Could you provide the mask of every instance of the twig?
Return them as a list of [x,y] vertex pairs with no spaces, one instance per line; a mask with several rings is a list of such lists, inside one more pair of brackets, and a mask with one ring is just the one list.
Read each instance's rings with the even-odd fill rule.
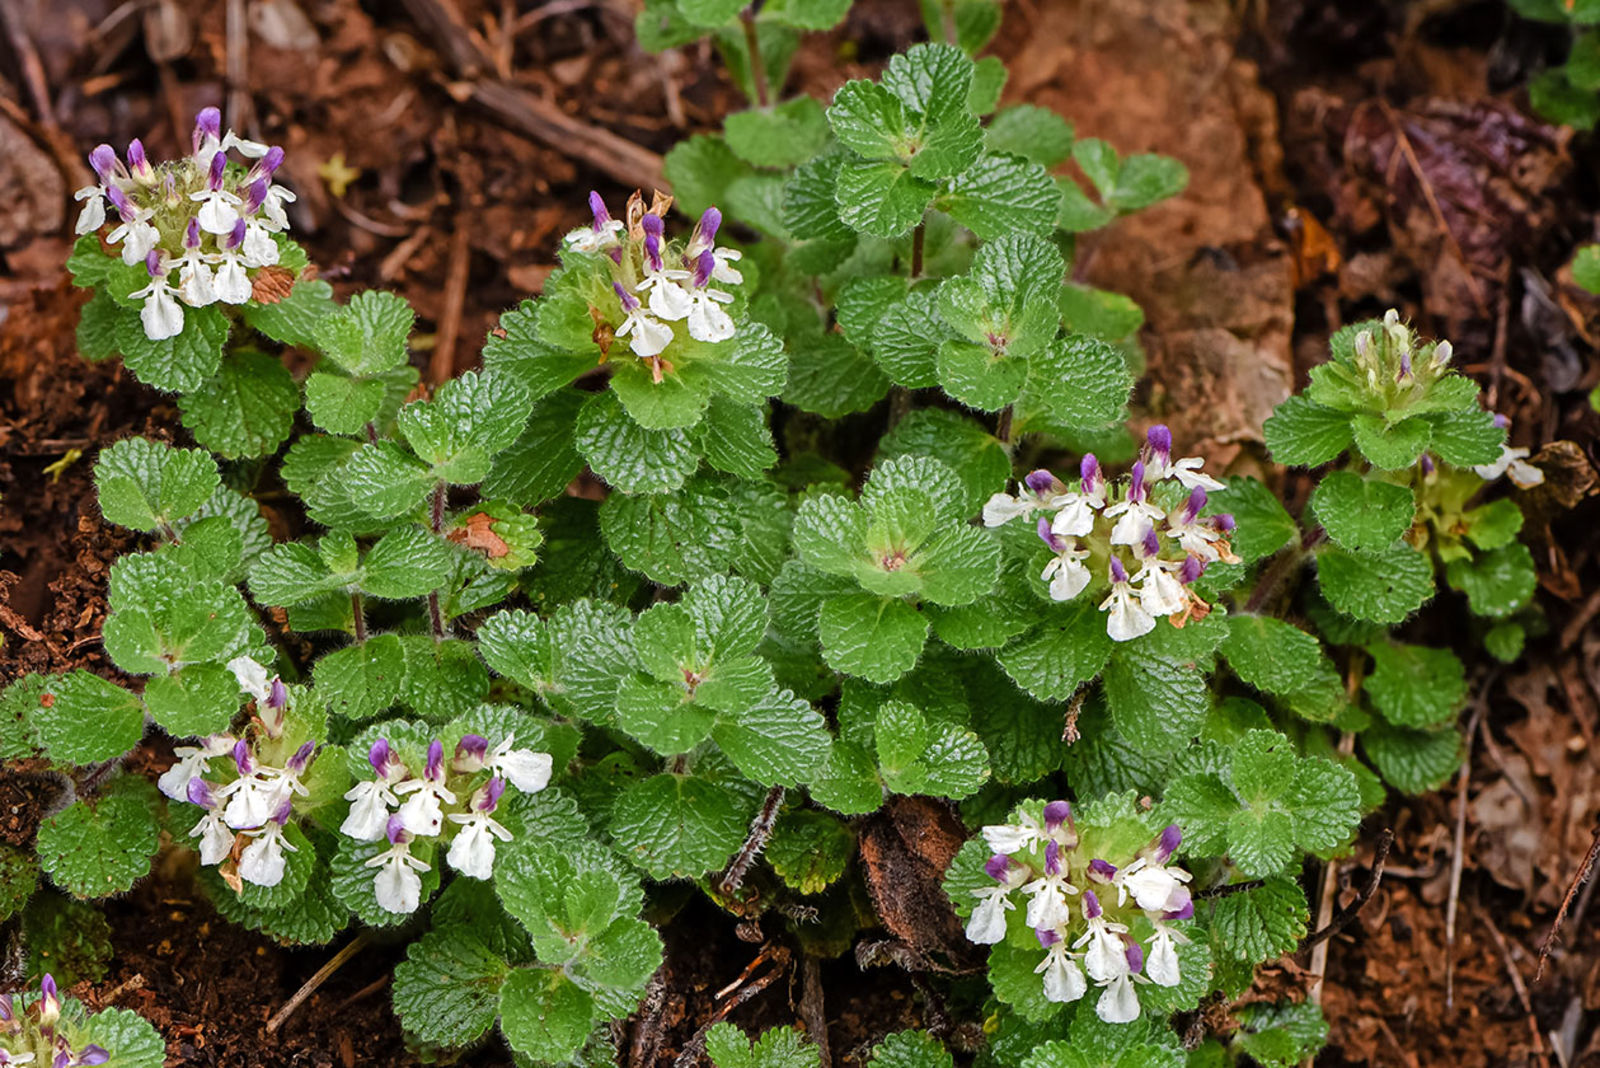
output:
[[913,231],[911,252],[910,279],[914,281],[922,276],[924,264],[925,232],[925,222],[919,222]]
[[359,643],[364,643],[367,639],[367,630],[362,597],[358,590],[352,590],[350,596],[354,628],[354,638]]
[[1446,1012],[1453,1010],[1453,986],[1455,963],[1455,940],[1460,886],[1464,866],[1466,822],[1474,740],[1478,733],[1486,705],[1486,693],[1499,673],[1493,670],[1480,687],[1466,731],[1467,750],[1458,777],[1457,792],[1458,796],[1445,924],[1445,962]]
[[330,1015],[337,1017],[341,1013],[350,1006],[376,993],[391,981],[391,975],[384,974],[355,993],[346,998],[332,1009]]
[[820,976],[820,966],[817,958],[808,954],[802,957],[802,995],[799,1006],[800,1015],[805,1024],[806,1031],[819,1051],[819,1068],[833,1068],[826,1020],[824,994]]
[[774,786],[768,793],[759,812],[751,823],[747,838],[719,882],[719,889],[723,895],[731,897],[739,890],[749,869],[764,848],[771,835],[786,793],[784,786]]
[[1337,933],[1350,923],[1372,897],[1380,885],[1386,861],[1394,840],[1394,831],[1386,828],[1381,834],[1376,845],[1373,863],[1368,881],[1351,904],[1337,913],[1330,922],[1309,936],[1303,944],[1302,948],[1314,947]]
[[1580,888],[1590,877],[1600,856],[1600,823],[1592,830],[1592,839],[1583,861],[1568,886],[1557,914],[1539,947],[1538,960],[1534,981],[1538,982],[1542,977],[1547,959],[1554,949],[1557,939]]
[[1313,549],[1326,539],[1326,532],[1319,526],[1303,536],[1299,545],[1283,549],[1257,582],[1243,610],[1246,615],[1258,612],[1284,581],[1300,568]]
[[26,30],[26,22],[18,0],[0,0],[0,22],[3,22],[8,43],[17,60],[25,84],[41,125],[53,131],[57,126],[44,69],[36,49]]
[[266,1024],[266,1033],[270,1035],[276,1032],[297,1009],[306,1000],[330,977],[351,958],[368,944],[369,938],[366,932],[362,932],[318,969]]
[[1013,414],[1013,406],[1007,405],[998,415],[996,423],[995,437],[1001,444],[1009,449],[1012,443]]
[[248,90],[248,29],[245,0],[227,0],[225,11],[225,79],[227,90],[228,123],[234,128],[244,130],[251,126],[250,101]]
[[[739,976],[715,995],[717,1001],[727,998],[684,1046],[673,1064],[674,1068],[691,1068],[702,1055],[707,1034],[712,1026],[724,1019],[736,1008],[755,997],[769,986],[786,970],[791,952],[780,944],[764,949]],[[759,966],[768,960],[773,964],[771,970],[753,979],[749,978]]]
[[[447,493],[446,484],[442,480],[436,484],[432,494],[430,506],[430,530],[436,535],[442,535]],[[447,633],[443,617],[437,588],[429,593],[428,599],[431,633],[436,644],[443,641]]]
[[1200,892],[1193,895],[1195,899],[1201,900],[1218,899],[1261,888],[1266,885],[1265,880],[1255,879],[1239,883],[1217,886]]
[[666,1003],[668,967],[665,961],[651,977],[646,988],[629,1053],[629,1068],[649,1068],[656,1063],[663,1039],[662,1021]]
[[460,329],[470,274],[471,228],[469,215],[464,211],[457,216],[450,245],[442,311],[435,337],[435,344],[429,360],[429,382],[437,386],[449,381],[455,374],[455,351]]
[[1479,917],[1494,939],[1515,992],[1524,1011],[1532,1039],[1535,1054],[1543,1060],[1547,1057],[1542,1036],[1526,985],[1512,957],[1508,943],[1485,910],[1479,909]]

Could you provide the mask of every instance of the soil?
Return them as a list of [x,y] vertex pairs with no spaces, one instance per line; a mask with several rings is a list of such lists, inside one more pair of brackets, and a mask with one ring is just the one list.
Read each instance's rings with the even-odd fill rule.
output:
[[[1559,33],[1512,17],[1498,0],[1012,0],[994,48],[1013,68],[1005,100],[1048,105],[1125,152],[1169,152],[1191,170],[1185,194],[1082,242],[1074,266],[1080,280],[1131,294],[1147,311],[1138,411],[1233,471],[1268,474],[1258,428],[1342,324],[1395,306],[1455,349],[1552,476],[1526,503],[1549,628],[1509,670],[1474,663],[1478,725],[1465,775],[1437,796],[1395,800],[1362,829],[1363,849],[1334,865],[1335,904],[1346,905],[1367,881],[1372,841],[1385,826],[1397,835],[1382,883],[1351,925],[1329,941],[1320,985],[1308,953],[1263,972],[1262,988],[1320,998],[1333,1027],[1325,1066],[1600,1065],[1600,927],[1581,888],[1539,980],[1537,954],[1600,823],[1600,582],[1594,494],[1597,418],[1585,396],[1595,384],[1600,302],[1573,287],[1566,265],[1574,247],[1600,235],[1595,142],[1530,118],[1523,84],[1566,47]],[[287,179],[301,196],[295,229],[335,288],[391,287],[419,311],[418,359],[434,378],[470,367],[496,314],[542,284],[559,234],[582,222],[588,188],[617,204],[674,142],[740,105],[716,54],[702,45],[654,58],[637,51],[625,0],[541,4],[456,0],[455,34],[417,22],[435,3],[257,0],[247,36],[229,30],[226,0],[129,8],[104,0],[7,4],[0,55],[0,257],[0,679],[79,666],[116,677],[98,643],[108,565],[135,540],[98,520],[89,475],[97,448],[133,433],[182,441],[175,407],[112,364],[82,362],[72,334],[82,296],[64,281],[71,190],[85,183],[87,148],[140,135],[157,157],[187,143],[189,115],[215,103],[251,133],[288,148]],[[337,947],[289,951],[218,919],[174,853],[130,896],[107,903],[116,955],[107,978],[74,991],[91,1003],[134,1007],[162,1028],[172,1065],[410,1065],[385,989],[403,944],[366,946],[270,1036],[265,1023]],[[945,1010],[915,970],[931,948],[894,942],[902,911],[881,897],[883,966],[862,969],[850,953],[808,972],[780,920],[757,932],[699,900],[668,926],[668,963],[640,1016],[618,1029],[629,1064],[670,1063],[719,1012],[745,1026],[825,1020],[833,1064],[857,1064],[875,1036],[903,1026],[948,1027]],[[802,47],[788,89],[825,96],[921,35],[912,0],[859,0],[845,26]],[[575,120],[584,136],[541,142],[483,105],[473,88],[498,80]],[[56,798],[46,783],[13,766],[0,775],[0,842],[25,843]],[[1471,649],[1448,596],[1413,624],[1417,638]],[[615,134],[638,149],[599,159],[593,132]],[[462,1063],[507,1065],[504,1051],[483,1049]],[[1314,866],[1305,884],[1315,902],[1325,879]],[[157,770],[167,759],[157,747],[138,766]],[[872,841],[896,842],[905,829],[891,824]]]

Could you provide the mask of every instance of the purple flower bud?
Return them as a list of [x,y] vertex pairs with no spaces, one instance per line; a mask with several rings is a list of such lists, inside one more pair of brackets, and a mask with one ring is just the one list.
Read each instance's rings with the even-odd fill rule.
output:
[[272,146],[267,151],[255,164],[251,169],[247,181],[253,182],[257,180],[270,179],[281,165],[285,157],[285,151],[279,146]]
[[1503,414],[1497,413],[1493,417],[1493,424],[1497,427],[1503,429],[1508,429],[1511,424],[1510,418]]
[[258,211],[265,200],[270,186],[268,179],[260,178],[248,184],[244,201],[242,207],[243,212],[248,215],[253,214]]
[[1103,883],[1110,883],[1116,875],[1117,868],[1103,859],[1095,858],[1089,864],[1088,871],[1091,878]]
[[1181,845],[1182,839],[1181,829],[1175,824],[1169,824],[1163,830],[1157,841],[1154,859],[1159,863],[1164,863],[1177,849]]
[[186,249],[198,249],[201,243],[202,237],[197,218],[192,217],[187,225],[184,236],[184,245]]
[[613,288],[621,303],[624,313],[631,314],[639,308],[640,304],[639,300],[625,289],[619,282],[613,282]]
[[1159,538],[1153,526],[1146,529],[1145,535],[1141,547],[1145,558],[1153,558],[1159,556],[1161,547]]
[[641,220],[641,226],[646,235],[660,239],[664,232],[664,223],[660,216],[651,213],[643,216]]
[[1192,900],[1185,901],[1181,908],[1164,912],[1162,919],[1167,922],[1193,919],[1195,911]]
[[1426,477],[1430,476],[1435,472],[1436,465],[1431,455],[1427,453],[1423,453],[1420,458],[1420,463],[1422,474]]
[[1410,351],[1406,351],[1401,354],[1399,371],[1397,376],[1398,381],[1403,381],[1412,376],[1412,363]]
[[1143,461],[1135,461],[1131,468],[1131,481],[1128,495],[1128,499],[1133,502],[1143,502],[1146,496],[1145,477],[1146,469]]
[[620,265],[623,257],[623,247],[619,244],[612,246],[608,252],[608,256],[612,259],[615,264]]
[[485,813],[491,813],[495,811],[505,788],[505,780],[495,777],[489,780],[480,790],[477,800],[473,807],[478,811]]
[[314,741],[306,741],[289,760],[286,769],[296,774],[302,773],[316,748]]
[[704,247],[708,249],[713,245],[722,221],[722,213],[713,205],[707,208],[701,217],[691,238],[691,246],[696,247]]
[[208,139],[221,141],[221,119],[220,110],[214,107],[208,107],[203,109],[198,113],[192,137],[192,148],[197,154]]
[[1043,808],[1043,816],[1047,830],[1053,831],[1072,818],[1072,811],[1071,806],[1066,800],[1057,800],[1049,803]]
[[1149,428],[1147,435],[1146,449],[1152,457],[1159,459],[1164,465],[1170,456],[1172,447],[1172,436],[1169,428],[1163,424],[1156,424]]
[[105,194],[124,220],[131,220],[136,213],[125,193],[117,185],[111,185],[105,188]]
[[1110,576],[1113,583],[1119,584],[1128,582],[1128,575],[1126,570],[1120,559],[1113,555],[1110,559]]
[[593,229],[595,233],[603,232],[607,224],[611,222],[611,218],[601,195],[596,191],[591,191],[588,198],[588,202],[593,216]]
[[[247,231],[246,221],[241,217],[236,219],[234,226],[226,241],[226,246],[230,249],[237,249],[241,246]],[[280,710],[284,705],[273,705],[269,694],[269,707]],[[284,700],[286,704],[287,699],[286,694]]]
[[93,1066],[105,1064],[111,1059],[108,1051],[97,1045],[91,1044],[78,1054],[76,1064],[83,1066]]
[[127,153],[129,166],[133,173],[141,177],[148,177],[151,170],[142,141],[135,137],[128,145]]
[[43,975],[40,985],[41,993],[44,1005],[44,1010],[47,1014],[59,1011],[60,1003],[57,985],[52,974],[47,972]]
[[1234,530],[1236,526],[1235,519],[1231,513],[1220,513],[1211,517],[1212,526],[1218,531],[1225,534]]
[[[285,709],[288,703],[288,692],[280,677],[274,677],[269,687],[267,702],[267,708],[275,711]],[[234,234],[238,240],[242,242],[244,227],[243,219],[236,224]]]
[[442,741],[435,739],[430,743],[427,753],[427,761],[425,771],[425,777],[431,781],[442,781],[444,777],[443,768],[443,750]]
[[213,792],[209,784],[197,776],[189,780],[186,791],[188,802],[207,809],[211,809],[215,803]]
[[233,750],[233,755],[239,775],[246,776],[253,774],[254,768],[249,745],[246,740],[241,738],[236,743]]
[[1062,868],[1059,843],[1052,839],[1047,842],[1045,852],[1045,870],[1047,875],[1055,876],[1061,874]]
[[1188,497],[1183,513],[1185,523],[1192,523],[1204,508],[1207,502],[1207,493],[1203,486],[1195,486]]
[[1206,567],[1205,561],[1195,555],[1189,555],[1184,560],[1179,570],[1179,580],[1186,585],[1192,584],[1202,576]]
[[1090,453],[1084,456],[1080,464],[1081,489],[1084,494],[1094,494],[1098,492],[1103,483],[1103,475],[1097,459],[1094,454]]
[[1031,472],[1024,478],[1024,484],[1034,495],[1042,497],[1053,489],[1057,482],[1055,477],[1049,470],[1039,469]]
[[1098,918],[1104,913],[1096,894],[1091,890],[1085,890],[1083,894],[1083,910],[1086,919],[1092,920]]
[[1011,862],[1009,857],[1003,854],[993,854],[985,864],[984,869],[987,874],[998,882],[1006,882],[1010,869]]
[[285,797],[273,814],[269,817],[270,821],[278,823],[281,826],[286,825],[292,814],[292,799],[289,797]]
[[709,248],[699,253],[694,266],[693,283],[696,288],[703,288],[707,285],[716,266],[715,255]]
[[1130,974],[1137,974],[1142,971],[1144,963],[1143,949],[1136,943],[1128,942],[1125,951]]
[[405,829],[401,817],[396,813],[389,818],[386,829],[387,838],[393,844],[400,844],[410,841],[410,835]]
[[[648,269],[653,272],[661,272],[664,267],[660,249],[661,239],[656,233],[647,232],[644,241],[644,248]],[[658,217],[646,215],[646,219],[656,218]]]
[[1053,928],[1039,928],[1035,930],[1036,937],[1041,947],[1046,949],[1062,941],[1059,935]]
[[369,749],[369,763],[380,778],[385,777],[391,757],[391,749],[389,741],[385,738],[379,738]]
[[482,767],[489,745],[487,738],[476,734],[465,734],[459,741],[455,751],[454,762],[459,770],[472,771]]
[[109,184],[119,163],[115,150],[108,144],[103,143],[93,148],[88,157],[91,166],[100,179],[102,184]]
[[1054,552],[1062,552],[1065,547],[1065,541],[1051,530],[1051,523],[1049,519],[1041,516],[1037,519],[1036,528],[1037,534],[1050,548]]
[[207,184],[210,191],[215,192],[221,190],[227,161],[224,153],[218,151],[212,158],[208,174]]
[[66,1048],[60,1048],[56,1053],[51,1063],[51,1068],[70,1068],[72,1061],[70,1050]]

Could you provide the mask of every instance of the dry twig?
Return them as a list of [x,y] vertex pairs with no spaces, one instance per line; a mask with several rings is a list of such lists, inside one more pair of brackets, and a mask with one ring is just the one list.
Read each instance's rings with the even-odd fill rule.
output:
[[1330,938],[1349,924],[1373,896],[1380,885],[1388,855],[1394,840],[1394,832],[1387,828],[1381,833],[1375,848],[1375,853],[1368,881],[1351,904],[1341,910],[1324,926],[1310,935],[1303,944],[1302,948],[1313,947]]
[[1538,960],[1534,981],[1538,982],[1542,977],[1547,959],[1552,952],[1579,889],[1590,877],[1600,856],[1600,823],[1592,831],[1592,840],[1583,861],[1568,886],[1557,914],[1539,947]]
[[276,1032],[298,1008],[307,999],[331,976],[371,941],[366,932],[362,932],[318,969],[266,1024],[266,1033],[270,1035]]

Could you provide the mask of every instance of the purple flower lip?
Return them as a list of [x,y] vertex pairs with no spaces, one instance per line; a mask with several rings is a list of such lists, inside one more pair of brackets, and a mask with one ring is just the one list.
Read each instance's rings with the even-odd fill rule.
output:
[[1090,862],[1088,869],[1090,876],[1100,882],[1109,882],[1116,876],[1117,868],[1103,859],[1095,858]]
[[97,1045],[91,1044],[78,1054],[75,1064],[85,1066],[93,1066],[105,1064],[111,1059],[108,1051]]
[[1060,854],[1061,850],[1060,844],[1053,840],[1046,843],[1045,856],[1045,870],[1047,875],[1054,876],[1061,874],[1063,870]]
[[1093,494],[1098,491],[1103,481],[1103,476],[1097,459],[1093,453],[1088,453],[1083,458],[1080,464],[1081,489],[1084,494]]
[[316,748],[316,744],[312,741],[306,741],[288,761],[288,770],[297,774],[303,772]]
[[459,763],[472,763],[480,767],[487,753],[489,744],[486,737],[475,734],[464,734],[456,746],[455,760]]
[[[279,680],[275,680],[275,687],[269,690],[267,706],[270,710],[276,711],[282,709],[287,703],[287,694]],[[232,249],[237,249],[241,246],[247,231],[246,221],[241,217],[236,219],[234,226],[227,240],[227,248]],[[281,692],[282,696],[281,704],[277,699]]]
[[495,776],[489,780],[481,790],[479,799],[474,806],[478,811],[485,813],[492,813],[496,809],[505,789],[505,781]]
[[427,762],[425,770],[425,777],[431,781],[442,781],[444,777],[443,770],[443,750],[442,741],[435,739],[430,743],[427,753]]
[[1052,531],[1050,519],[1040,516],[1036,524],[1036,530],[1038,535],[1050,548],[1054,552],[1061,553],[1066,547],[1065,540]]
[[56,982],[51,973],[45,973],[42,978],[40,986],[42,997],[47,1000],[58,1000],[58,990]]
[[208,174],[207,186],[211,192],[221,191],[227,161],[224,153],[218,152],[212,158]]
[[109,184],[119,164],[115,150],[108,144],[101,143],[90,152],[88,158],[92,168],[101,180],[102,184]]
[[1194,908],[1192,899],[1185,901],[1181,908],[1165,912],[1162,917],[1163,921],[1191,920],[1194,916]]
[[1072,819],[1072,811],[1070,803],[1064,800],[1057,800],[1049,803],[1043,808],[1043,816],[1047,830],[1053,831]]
[[714,205],[706,209],[697,225],[695,235],[695,244],[703,244],[708,248],[713,244],[722,221],[722,213]]
[[1056,478],[1050,471],[1043,469],[1038,469],[1029,473],[1024,479],[1024,483],[1029,490],[1036,495],[1041,497],[1053,489],[1057,482]]
[[193,151],[198,152],[207,139],[221,140],[221,117],[220,110],[215,107],[208,107],[201,110],[197,115],[195,128],[193,134]]
[[707,285],[716,266],[715,254],[709,248],[699,253],[694,266],[693,283],[696,288],[703,288]]
[[1159,836],[1156,853],[1157,859],[1162,862],[1169,858],[1178,848],[1183,840],[1181,830],[1177,824],[1169,824],[1163,830]]
[[1423,453],[1420,458],[1421,469],[1424,476],[1430,476],[1435,472],[1436,465],[1431,455],[1427,453]]
[[186,249],[198,249],[202,239],[198,219],[192,217],[186,228],[184,238],[184,245]]
[[994,854],[985,862],[984,869],[989,876],[999,882],[1006,882],[1009,874],[1011,862],[1009,857],[1003,854]]
[[[661,272],[664,268],[660,247],[661,239],[658,232],[651,232],[647,231],[644,241],[644,249],[648,266],[652,272]],[[645,219],[657,219],[657,229],[659,232],[659,218],[648,214]]]
[[1185,523],[1192,523],[1204,508],[1207,502],[1207,493],[1203,486],[1196,486],[1190,493],[1184,509]]
[[281,165],[285,157],[284,150],[279,146],[272,146],[252,168],[250,179],[252,181],[264,178],[270,179]]
[[1119,558],[1113,555],[1110,559],[1110,573],[1112,582],[1120,584],[1128,582],[1128,575],[1126,569]]
[[262,177],[248,184],[243,209],[246,214],[254,214],[265,201],[269,188],[269,179]]
[[638,309],[640,305],[638,299],[624,289],[620,283],[613,281],[613,288],[621,303],[624,312],[630,314]]
[[607,223],[612,220],[602,197],[598,192],[593,190],[589,193],[588,202],[593,218],[593,229],[595,233],[603,232]]
[[1135,502],[1144,502],[1146,495],[1145,479],[1146,469],[1145,464],[1141,461],[1135,461],[1130,470],[1131,480],[1128,496],[1129,500]]
[[1179,575],[1180,581],[1186,585],[1192,584],[1202,576],[1206,567],[1205,562],[1195,555],[1188,555],[1180,566]]
[[406,831],[401,817],[396,813],[389,818],[386,828],[386,834],[389,841],[396,845],[409,841],[410,837]]
[[1147,432],[1147,447],[1153,455],[1165,461],[1170,455],[1172,447],[1172,435],[1170,430],[1165,424],[1154,424]]
[[1211,521],[1214,528],[1220,532],[1225,533],[1231,532],[1235,529],[1236,525],[1235,519],[1231,513],[1219,513],[1211,517]]
[[197,776],[189,780],[186,791],[189,802],[198,806],[209,809],[214,806],[215,800],[209,784]]
[[292,799],[286,796],[270,818],[270,822],[275,822],[281,826],[286,825],[292,814]]
[[1145,557],[1152,558],[1159,556],[1160,552],[1160,540],[1153,526],[1147,528],[1141,548]]
[[1493,418],[1493,422],[1496,427],[1503,429],[1508,429],[1511,424],[1510,418],[1500,413],[1496,413]]
[[647,235],[660,238],[664,232],[664,224],[661,217],[652,213],[648,213],[641,218],[641,227]]
[[1097,919],[1104,913],[1096,894],[1091,890],[1084,890],[1083,895],[1083,908],[1086,919]]
[[[280,677],[274,677],[269,687],[267,702],[267,708],[276,711],[285,708],[288,702],[288,692]],[[245,223],[241,218],[235,225],[233,233],[233,244],[236,248],[242,242],[245,231]]]
[[142,141],[135,137],[129,143],[127,153],[129,167],[135,173],[141,176],[148,176],[150,168]]
[[1036,937],[1041,947],[1048,948],[1060,942],[1061,940],[1060,936],[1053,928],[1039,928],[1035,930]]
[[131,220],[135,213],[131,203],[125,193],[117,185],[110,185],[105,190],[105,194],[111,201],[121,217],[125,220]]
[[1398,380],[1403,381],[1412,376],[1412,362],[1410,352],[1403,352],[1401,356],[1398,376]]
[[0,994],[0,1023],[11,1023],[15,1018],[12,995],[8,994]]
[[249,745],[245,739],[241,739],[236,742],[233,751],[233,755],[238,773],[242,776],[247,776],[253,774],[254,768]]
[[1126,958],[1130,973],[1137,974],[1142,971],[1144,963],[1143,949],[1137,943],[1131,942],[1126,945]]
[[380,778],[386,776],[391,757],[391,750],[389,741],[385,738],[380,738],[369,748],[368,761]]

